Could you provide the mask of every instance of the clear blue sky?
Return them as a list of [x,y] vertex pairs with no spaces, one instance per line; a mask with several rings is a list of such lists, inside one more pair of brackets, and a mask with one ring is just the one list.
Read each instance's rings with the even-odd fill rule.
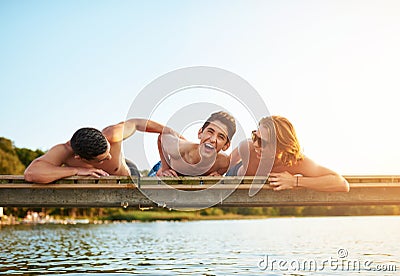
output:
[[[9,138],[19,147],[48,149],[53,145],[67,141],[76,129],[85,126],[101,128],[124,120],[135,97],[146,85],[161,75],[179,68],[200,65],[218,67],[236,73],[253,85],[262,96],[271,113],[288,117],[296,128],[305,153],[318,162],[343,174],[400,174],[398,141],[400,136],[397,120],[400,114],[398,101],[400,89],[400,2],[396,1],[125,1],[13,1],[1,0],[0,5],[0,90],[2,100],[0,122],[0,135]],[[156,145],[150,163],[157,161]],[[133,159],[141,169],[145,168],[143,161]],[[176,105],[164,107],[173,110]]]

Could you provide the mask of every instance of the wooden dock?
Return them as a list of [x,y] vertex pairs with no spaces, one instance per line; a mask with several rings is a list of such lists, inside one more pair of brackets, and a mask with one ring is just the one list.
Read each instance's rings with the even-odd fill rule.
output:
[[[344,176],[350,184],[350,192],[319,192],[303,188],[281,191],[273,191],[267,183],[266,177],[192,177],[170,178],[144,177],[133,180],[129,177],[111,176],[98,179],[83,177],[71,177],[63,179],[51,184],[38,184],[26,182],[22,176],[6,175],[0,175],[0,207],[7,207],[129,207],[161,206],[171,208],[194,208],[209,205],[233,207],[286,206],[311,206],[360,205],[400,205],[400,176]],[[249,189],[253,181],[264,185],[254,197],[249,197]],[[194,193],[186,193],[187,199],[183,203],[176,199],[182,191],[190,191]],[[208,195],[203,197],[196,193],[205,190],[209,190]],[[166,199],[155,203],[147,197]],[[218,181],[221,185],[215,185]]]

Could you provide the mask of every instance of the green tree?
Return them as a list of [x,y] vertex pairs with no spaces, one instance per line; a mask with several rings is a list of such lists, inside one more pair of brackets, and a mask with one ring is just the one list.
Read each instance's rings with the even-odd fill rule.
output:
[[25,167],[21,162],[18,157],[15,151],[12,141],[3,137],[0,137],[0,174],[23,174]]
[[147,169],[142,170],[140,172],[141,176],[147,176],[150,171]]
[[38,149],[34,151],[26,148],[15,148],[16,153],[19,159],[25,167],[28,167],[31,162],[38,157],[44,154],[44,152]]
[[14,147],[12,141],[6,138],[2,137],[0,137],[0,149],[4,151],[2,152],[8,153],[15,154]]

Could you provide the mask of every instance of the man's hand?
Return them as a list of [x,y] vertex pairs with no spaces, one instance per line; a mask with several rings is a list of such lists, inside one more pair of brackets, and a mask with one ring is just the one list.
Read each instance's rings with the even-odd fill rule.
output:
[[212,172],[209,174],[208,175],[208,176],[221,177],[222,175],[216,171]]
[[109,174],[101,169],[91,168],[80,168],[82,167],[78,168],[77,176],[91,176],[99,178],[102,176],[109,176]]
[[157,172],[157,174],[156,175],[160,177],[162,176],[173,177],[178,177],[178,174],[176,173],[177,172],[171,169],[164,170],[163,171],[161,167]]

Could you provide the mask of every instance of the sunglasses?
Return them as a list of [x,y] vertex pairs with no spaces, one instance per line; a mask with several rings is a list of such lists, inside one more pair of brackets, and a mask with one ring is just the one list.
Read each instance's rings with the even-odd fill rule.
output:
[[254,130],[252,132],[251,138],[253,142],[257,142],[257,145],[262,148],[265,148],[267,146],[268,142],[267,140],[263,139],[256,134],[256,132],[258,131]]

